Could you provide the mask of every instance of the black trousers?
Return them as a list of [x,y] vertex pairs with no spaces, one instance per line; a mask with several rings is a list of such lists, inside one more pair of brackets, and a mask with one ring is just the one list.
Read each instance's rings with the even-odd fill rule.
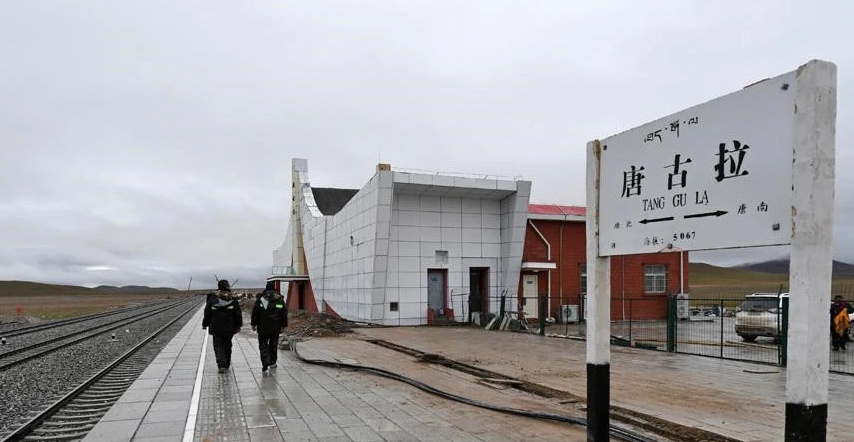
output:
[[845,333],[841,334],[836,333],[835,329],[831,329],[831,341],[834,349],[839,349],[840,347],[845,350],[847,339],[846,341],[847,334],[847,330]]
[[232,335],[213,335],[213,344],[216,361],[219,368],[227,368],[230,366],[232,350]]
[[261,361],[263,366],[269,366],[277,363],[277,359],[279,334],[272,334],[258,333],[258,339]]

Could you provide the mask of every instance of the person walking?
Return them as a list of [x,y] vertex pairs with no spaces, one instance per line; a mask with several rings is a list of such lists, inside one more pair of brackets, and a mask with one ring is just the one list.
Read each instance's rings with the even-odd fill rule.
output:
[[841,295],[836,295],[830,309],[831,319],[831,339],[834,351],[842,350],[846,350],[846,343],[848,340],[848,336],[850,324],[850,319],[849,314],[854,312],[854,309]]
[[242,315],[237,297],[232,292],[229,282],[224,279],[218,281],[218,291],[209,294],[206,303],[202,325],[203,329],[207,329],[209,334],[213,336],[213,346],[219,373],[225,373],[230,366],[232,349],[232,337],[239,331],[243,324]]
[[279,335],[288,325],[288,312],[283,298],[275,289],[273,281],[267,283],[264,291],[257,296],[251,317],[252,330],[257,331],[260,355],[262,366],[262,372],[267,372],[268,368],[276,368],[278,352]]

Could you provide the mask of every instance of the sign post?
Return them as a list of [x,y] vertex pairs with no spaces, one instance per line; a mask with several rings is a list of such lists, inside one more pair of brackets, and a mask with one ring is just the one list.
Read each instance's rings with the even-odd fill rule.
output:
[[814,60],[798,68],[794,111],[793,146],[794,158],[793,165],[791,253],[790,270],[790,321],[787,338],[789,347],[787,354],[785,440],[789,442],[798,441],[825,441],[829,379],[829,310],[831,299],[833,211],[835,168],[836,79],[836,66],[832,63]]
[[616,255],[751,247],[791,244],[790,299],[793,311],[788,343],[793,346],[787,376],[786,441],[817,440],[816,435],[826,433],[829,346],[808,345],[817,342],[829,342],[828,321],[832,242],[835,119],[836,113],[836,68],[832,63],[814,60],[793,71],[752,84],[741,90],[587,145],[587,253],[589,306],[587,352],[588,374],[588,441],[608,441],[610,280],[608,257]]

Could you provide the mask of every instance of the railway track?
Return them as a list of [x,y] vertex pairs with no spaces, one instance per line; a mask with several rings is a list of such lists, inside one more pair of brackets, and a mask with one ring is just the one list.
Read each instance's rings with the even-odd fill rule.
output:
[[[173,319],[157,329],[143,340],[126,351],[102,369],[75,387],[71,387],[68,393],[36,412],[29,415],[10,433],[2,437],[1,442],[22,441],[71,441],[82,440],[94,426],[131,385],[175,334],[180,330],[201,305],[201,300],[195,299],[171,306],[180,309]],[[168,314],[165,310],[160,314]]]
[[155,304],[150,303],[142,306],[136,306],[126,307],[114,310],[58,320],[12,329],[4,332],[0,332],[0,338],[5,338],[9,344],[10,338],[48,330],[59,329],[57,328],[112,316],[119,315],[141,309],[149,308]]
[[95,336],[122,328],[128,325],[162,313],[186,302],[182,301],[162,305],[141,315],[133,316],[132,319],[122,318],[86,329],[53,338],[0,353],[0,372],[16,365],[66,347],[83,342]]

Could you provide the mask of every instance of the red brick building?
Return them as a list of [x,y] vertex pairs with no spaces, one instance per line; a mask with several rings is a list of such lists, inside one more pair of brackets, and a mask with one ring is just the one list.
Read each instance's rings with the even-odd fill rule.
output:
[[[548,316],[561,319],[562,305],[577,306],[577,314],[583,318],[586,287],[586,212],[585,207],[552,205],[530,204],[523,254],[522,270],[519,289],[520,303],[527,317],[538,317],[539,301],[546,300]],[[611,320],[627,320],[660,319],[666,317],[665,296],[686,291],[688,284],[688,252],[668,252],[651,254],[616,256],[611,258]]]

